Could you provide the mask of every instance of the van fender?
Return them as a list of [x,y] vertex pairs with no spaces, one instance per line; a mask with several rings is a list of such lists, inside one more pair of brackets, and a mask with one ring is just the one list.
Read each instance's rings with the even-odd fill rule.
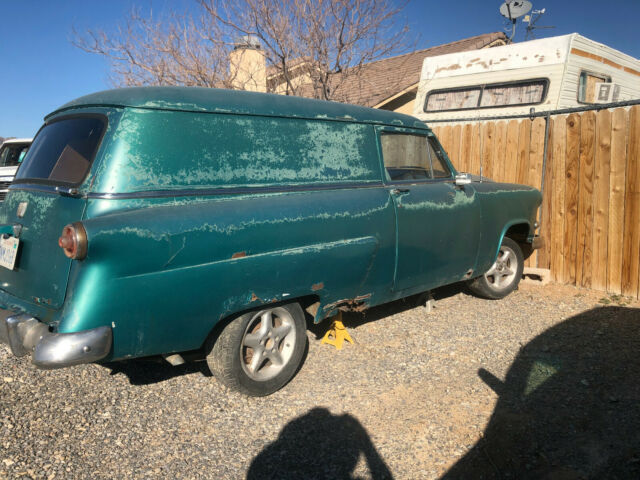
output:
[[[522,218],[518,218],[520,219],[515,219],[510,221],[506,223],[502,230],[497,244],[495,248],[492,263],[493,264],[497,259],[500,247],[506,234],[511,227],[518,225],[527,225],[530,234],[532,230],[532,226],[528,219]],[[531,235],[527,235],[528,238]]]

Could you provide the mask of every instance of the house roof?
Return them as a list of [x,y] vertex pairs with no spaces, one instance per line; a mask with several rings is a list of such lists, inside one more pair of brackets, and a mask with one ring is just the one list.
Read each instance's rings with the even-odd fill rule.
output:
[[47,120],[56,114],[67,110],[88,107],[131,107],[152,110],[166,110],[280,117],[288,117],[368,123],[427,129],[426,125],[413,117],[393,112],[334,102],[290,96],[235,90],[195,87],[132,87],[103,91],[83,96],[64,105],[46,117]]
[[345,77],[344,82],[337,86],[335,91],[339,100],[349,103],[372,107],[416,85],[419,81],[424,58],[446,54],[479,49],[486,47],[497,41],[506,41],[507,37],[503,32],[494,32],[468,38],[445,44],[369,63],[363,66],[363,70],[360,75]]

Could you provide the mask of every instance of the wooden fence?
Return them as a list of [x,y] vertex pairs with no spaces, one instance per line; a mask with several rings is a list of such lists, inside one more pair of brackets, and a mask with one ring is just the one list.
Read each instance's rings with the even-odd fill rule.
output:
[[546,244],[528,260],[528,265],[550,269],[554,281],[640,298],[640,106],[551,116],[549,120],[547,158],[544,163],[545,118],[481,122],[441,126],[432,126],[458,170],[480,175],[480,165],[484,176],[499,181],[522,183],[541,188],[544,172],[544,192],[541,216],[541,234]]

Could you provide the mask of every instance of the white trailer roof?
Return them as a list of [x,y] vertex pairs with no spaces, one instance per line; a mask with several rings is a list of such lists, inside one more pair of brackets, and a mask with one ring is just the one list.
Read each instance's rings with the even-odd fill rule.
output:
[[502,71],[527,67],[545,66],[565,63],[568,55],[572,37],[577,34],[567,35],[535,40],[502,46],[425,58],[421,76],[421,80],[429,80],[440,77],[448,77],[493,71]]

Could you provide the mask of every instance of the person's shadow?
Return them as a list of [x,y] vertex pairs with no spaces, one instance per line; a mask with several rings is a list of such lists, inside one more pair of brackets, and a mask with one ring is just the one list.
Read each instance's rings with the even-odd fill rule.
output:
[[392,474],[376,450],[365,428],[351,415],[332,415],[326,408],[314,408],[306,414],[291,421],[282,429],[277,440],[263,449],[253,460],[247,473],[247,480],[268,479],[355,479],[354,470],[361,456],[365,459],[371,479],[393,479]]
[[478,373],[481,379],[499,395],[498,402],[481,440],[441,478],[446,479],[543,479],[552,480],[603,479],[640,479],[640,309],[616,307],[603,307],[593,309],[571,318],[541,334],[522,348],[507,374],[504,382],[486,370],[480,369]]

